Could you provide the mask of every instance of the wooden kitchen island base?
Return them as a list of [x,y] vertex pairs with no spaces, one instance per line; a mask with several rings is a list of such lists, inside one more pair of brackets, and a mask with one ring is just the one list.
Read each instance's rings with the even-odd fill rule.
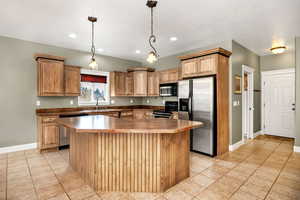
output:
[[187,131],[174,134],[164,134],[130,133],[126,134],[122,133],[103,133],[99,134],[91,133],[81,134],[83,133],[77,133],[73,130],[70,139],[70,163],[74,170],[78,172],[85,181],[89,184],[97,191],[113,191],[136,192],[162,192],[173,186],[189,176],[189,134]]
[[86,116],[70,118],[60,118],[56,120],[57,123],[66,127],[70,133],[70,163],[73,169],[79,173],[83,179],[97,191],[149,192],[163,192],[189,176],[189,130],[201,126],[202,122],[197,122],[182,120],[159,119],[137,120],[128,120],[100,115],[94,116]]

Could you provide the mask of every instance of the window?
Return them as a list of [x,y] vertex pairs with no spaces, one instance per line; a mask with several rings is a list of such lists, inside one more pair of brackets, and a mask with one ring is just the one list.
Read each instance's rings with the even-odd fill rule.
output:
[[96,105],[98,99],[99,105],[105,105],[109,104],[110,100],[109,89],[109,72],[103,72],[91,70],[82,69],[81,72],[81,87],[80,85],[81,94],[78,98],[78,104],[81,105]]

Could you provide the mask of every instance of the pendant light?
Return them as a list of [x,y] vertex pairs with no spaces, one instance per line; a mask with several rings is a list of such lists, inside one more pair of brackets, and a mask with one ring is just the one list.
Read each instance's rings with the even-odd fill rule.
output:
[[149,44],[152,49],[152,50],[148,55],[147,61],[150,63],[153,63],[157,61],[159,56],[158,55],[158,54],[152,43],[155,43],[156,42],[156,38],[154,34],[153,33],[153,8],[156,7],[157,3],[157,1],[153,0],[148,0],[146,5],[151,9],[151,34],[149,38]]
[[97,18],[95,17],[89,16],[88,19],[91,23],[92,21],[92,43],[91,52],[92,56],[90,64],[89,62],[89,67],[93,69],[97,69],[98,65],[95,59],[95,52],[94,37],[94,23],[97,22]]

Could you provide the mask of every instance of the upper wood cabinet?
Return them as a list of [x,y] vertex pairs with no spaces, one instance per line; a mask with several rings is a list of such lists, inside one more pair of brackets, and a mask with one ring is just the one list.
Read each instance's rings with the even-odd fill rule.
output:
[[125,84],[126,72],[110,72],[110,92],[111,96],[125,96]]
[[133,72],[128,72],[127,74],[126,72],[125,79],[125,95],[128,96],[133,96],[134,94],[134,81]]
[[192,59],[182,61],[182,76],[183,78],[188,77],[200,76],[207,75],[216,74],[217,72],[217,66],[216,68],[217,62],[217,54],[213,54],[215,55],[210,55]]
[[147,96],[147,88],[148,76],[147,78],[148,72],[146,71],[135,71],[133,72],[134,84],[134,96]]
[[173,69],[164,70],[159,72],[160,74],[160,81],[161,85],[163,83],[173,83],[178,81],[178,68],[171,68]]
[[37,75],[38,73],[37,80],[37,88],[38,96],[64,96],[64,61],[62,60],[52,60],[44,58],[38,57],[36,58],[37,62]]
[[160,83],[159,78],[159,73],[157,72],[148,72],[148,92],[147,96],[158,96],[160,95],[159,86]]
[[80,83],[81,79],[80,74],[80,67],[70,66],[65,66],[64,70],[65,82],[65,96],[80,96]]

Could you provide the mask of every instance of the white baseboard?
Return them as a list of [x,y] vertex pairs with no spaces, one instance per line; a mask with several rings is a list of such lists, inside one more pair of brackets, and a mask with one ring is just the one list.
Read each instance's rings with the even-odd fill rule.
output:
[[262,131],[258,131],[254,133],[254,137],[255,139],[258,135],[262,135]]
[[29,144],[17,145],[13,146],[3,147],[0,148],[0,154],[13,152],[25,150],[38,148],[37,147],[37,143],[31,143]]
[[294,146],[294,152],[296,152],[300,153],[300,146]]
[[242,140],[232,145],[229,145],[229,151],[233,151],[237,149],[244,144],[244,141]]

